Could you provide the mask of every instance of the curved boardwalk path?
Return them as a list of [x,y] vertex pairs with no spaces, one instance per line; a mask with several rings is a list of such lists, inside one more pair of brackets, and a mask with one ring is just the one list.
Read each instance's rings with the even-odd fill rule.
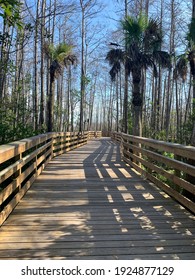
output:
[[136,174],[130,167],[120,160],[119,146],[115,144],[108,138],[91,141],[85,146],[55,158],[51,161],[0,229],[0,259],[195,259],[195,227],[194,216],[156,187]]

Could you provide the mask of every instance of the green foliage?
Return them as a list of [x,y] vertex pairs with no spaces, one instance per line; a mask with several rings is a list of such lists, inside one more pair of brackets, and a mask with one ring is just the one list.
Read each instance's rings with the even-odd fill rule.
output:
[[36,133],[33,129],[33,127],[32,125],[27,123],[25,124],[22,122],[17,123],[17,126],[15,127],[12,125],[14,121],[14,116],[12,115],[11,115],[4,120],[4,121],[0,123],[0,135],[1,135],[0,139],[0,143],[1,145],[7,143],[25,138],[32,137],[30,136],[36,135]]
[[165,156],[169,158],[174,159],[174,153],[167,152],[163,152],[163,156]]
[[84,77],[83,75],[82,80],[85,85],[88,85],[91,81],[91,79],[89,77],[85,76]]
[[121,22],[123,29],[125,32],[125,37],[127,44],[131,44],[133,40],[134,41],[138,42],[138,45],[142,40],[144,30],[145,31],[147,24],[148,20],[147,17],[141,14],[140,14],[138,18],[133,18],[135,17],[127,16],[124,21],[123,19]]
[[57,63],[64,63],[64,60],[71,55],[72,51],[72,46],[65,43],[60,43],[59,45],[55,46],[52,44],[45,44],[45,51],[48,57],[53,61],[55,60],[59,62]]
[[149,19],[141,14],[140,16],[136,18],[129,16],[122,21],[121,22],[124,33],[125,46],[121,47],[121,46],[111,50],[107,54],[106,59],[109,63],[111,67],[110,74],[112,80],[115,80],[117,73],[119,73],[121,69],[121,65],[124,64],[125,68],[126,68],[129,75],[132,74],[134,83],[140,82],[141,78],[141,70],[144,69],[150,68],[154,69],[157,75],[157,66],[160,65],[166,68],[171,68],[171,58],[170,54],[164,51],[161,51],[160,47],[162,42],[162,33],[158,21],[153,19]]
[[193,112],[189,118],[186,124],[183,125],[182,130],[181,136],[182,136],[181,142],[186,144],[187,145],[191,144],[191,140],[194,123],[195,117],[195,112]]
[[[32,108],[28,105],[27,98],[23,93],[22,82],[23,81],[19,81],[18,85],[12,93],[11,97],[7,94],[0,105],[0,144],[3,144],[11,142],[36,135],[36,131],[34,131],[33,120],[31,119],[32,113]],[[25,82],[26,86],[30,91],[30,83],[31,77],[29,73],[26,73]]]
[[174,73],[174,78],[177,79],[179,77],[181,77],[183,82],[185,82],[186,78],[187,78],[188,64],[188,58],[186,54],[181,54],[183,55],[178,56],[177,61],[176,68],[175,66]]
[[195,49],[195,18],[192,18],[191,22],[188,27],[189,28],[186,39],[187,39],[189,46],[190,49]]
[[129,16],[122,21],[121,20],[122,27],[124,31],[125,37],[125,41],[127,45],[129,48],[132,44],[136,44],[140,49],[140,50],[145,52],[146,53],[155,51],[159,51],[162,41],[162,33],[160,27],[160,25],[158,21],[151,18],[149,20],[145,15],[141,14],[136,18]]
[[155,139],[157,140],[166,141],[166,130],[160,130],[162,131],[157,131],[155,134]]
[[20,1],[16,0],[0,0],[0,16],[11,26],[13,26],[18,25],[16,26],[20,29],[22,29],[23,26],[20,15],[20,8],[22,5]]

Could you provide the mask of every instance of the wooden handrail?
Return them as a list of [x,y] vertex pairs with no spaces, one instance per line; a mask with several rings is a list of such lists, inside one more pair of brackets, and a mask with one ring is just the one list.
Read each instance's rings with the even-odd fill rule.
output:
[[184,206],[194,213],[195,213],[195,187],[194,183],[195,177],[195,167],[193,163],[195,159],[195,147],[191,146],[186,146],[178,144],[155,140],[142,137],[134,136],[122,133],[112,132],[112,139],[120,143],[122,156],[123,160],[136,170],[143,176],[165,191],[168,194]]
[[88,132],[81,133],[75,132],[69,132],[65,133],[49,133],[14,142],[0,146],[0,225],[2,224],[18,203],[37,177],[52,158],[66,152],[79,147],[87,143],[88,136]]
[[88,134],[88,139],[97,138],[101,138],[102,136],[102,131],[89,131]]

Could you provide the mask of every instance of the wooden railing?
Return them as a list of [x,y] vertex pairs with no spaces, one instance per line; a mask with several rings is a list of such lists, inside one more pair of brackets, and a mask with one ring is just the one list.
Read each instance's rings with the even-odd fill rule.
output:
[[97,138],[101,138],[102,136],[102,131],[89,131],[88,134],[88,139]]
[[54,157],[83,145],[87,143],[88,136],[88,132],[82,133],[72,133],[68,132],[66,133],[48,133],[19,141],[0,146],[0,225],[2,224],[35,180],[50,160]]
[[121,152],[123,160],[140,173],[140,174],[154,183],[181,204],[190,210],[195,214],[195,168],[194,164],[195,160],[195,147],[177,144],[140,137],[114,132],[111,137],[116,141],[121,144]]

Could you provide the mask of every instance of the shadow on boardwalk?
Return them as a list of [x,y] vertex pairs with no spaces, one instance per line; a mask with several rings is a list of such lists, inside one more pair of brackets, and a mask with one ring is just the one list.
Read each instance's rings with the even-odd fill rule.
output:
[[152,184],[144,180],[120,159],[119,146],[113,143],[109,138],[98,140],[90,141],[88,145],[56,158],[52,160],[5,223],[0,232],[0,259],[7,259],[118,259],[195,259],[194,238],[195,228],[194,217],[186,210]]

